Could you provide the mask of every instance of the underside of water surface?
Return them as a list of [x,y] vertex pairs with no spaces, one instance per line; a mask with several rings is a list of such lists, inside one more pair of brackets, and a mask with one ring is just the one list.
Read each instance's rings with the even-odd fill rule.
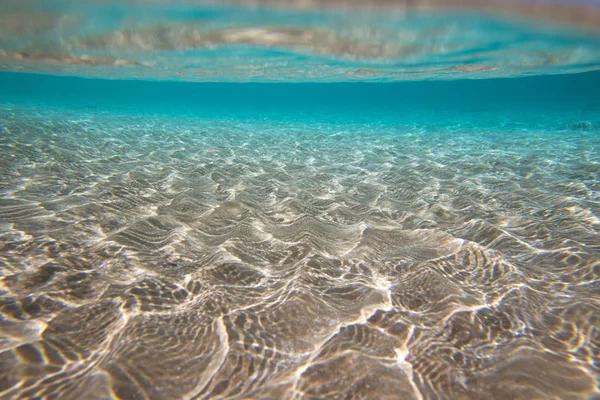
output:
[[0,175],[0,399],[594,399],[600,397],[600,182],[600,37],[593,23],[598,7],[591,2],[571,6],[572,18],[548,18],[565,5],[534,2],[535,9],[498,10],[483,0],[477,7],[441,7],[433,0],[425,6],[363,8],[253,5],[81,2],[0,2]]
[[[384,82],[409,80],[506,77],[581,72],[600,69],[600,7],[586,4],[579,7],[534,1],[529,6],[512,10],[520,3],[513,1],[472,0],[479,8],[451,6],[452,1],[425,2],[429,7],[419,6],[421,2],[400,0],[365,9],[346,7],[293,7],[294,1],[268,7],[260,2],[251,6],[202,3],[198,4],[127,1],[75,1],[63,0],[54,2],[27,0],[22,2],[0,1],[0,69],[99,77],[195,81],[241,82],[282,81],[304,82],[375,81]],[[553,16],[552,20],[539,20],[540,14]]]

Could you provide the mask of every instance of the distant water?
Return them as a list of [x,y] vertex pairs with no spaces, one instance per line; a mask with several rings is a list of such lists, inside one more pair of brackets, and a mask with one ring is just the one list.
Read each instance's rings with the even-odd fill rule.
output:
[[[127,7],[102,8],[105,14],[76,10],[89,18],[84,23],[64,11],[35,16],[37,30],[14,29],[0,40],[0,114],[0,398],[121,399],[591,399],[599,397],[600,355],[600,104],[599,39],[594,33],[484,16],[421,14],[403,19],[347,14],[252,10],[168,10],[157,5],[134,24]],[[349,17],[374,27],[368,43],[380,38],[381,47],[361,45],[360,27],[346,22]],[[412,38],[412,52],[399,54],[388,38]],[[281,33],[295,25],[307,25],[308,32]],[[114,61],[119,60],[156,60],[150,65]],[[196,74],[198,68],[215,70],[215,75]],[[180,43],[193,43],[197,50],[179,49]],[[202,31],[212,27],[209,45]],[[275,19],[286,29],[269,27]]]

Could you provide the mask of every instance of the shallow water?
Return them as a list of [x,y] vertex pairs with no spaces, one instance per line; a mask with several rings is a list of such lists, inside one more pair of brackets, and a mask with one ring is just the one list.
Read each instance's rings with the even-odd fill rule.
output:
[[[168,81],[165,70],[126,66],[52,64],[63,75],[75,73],[91,79],[30,73],[51,71],[43,60],[5,67],[32,69],[27,73],[0,73],[0,398],[123,399],[225,398],[390,399],[589,399],[598,397],[600,318],[599,285],[600,217],[600,129],[599,72],[571,73],[599,67],[594,58],[586,68],[571,60],[548,68],[535,65],[493,72],[482,68],[474,81],[415,68],[434,80],[400,81],[387,72],[382,83],[354,82],[356,75],[334,75],[329,59],[315,80],[340,83],[293,83],[310,79],[297,71],[279,74],[267,68],[260,81],[285,80],[281,83],[205,83]],[[560,41],[565,31],[544,27],[547,36],[577,49],[595,41]],[[256,76],[227,68],[223,77],[254,82]],[[143,80],[98,79],[143,75]],[[355,68],[359,60],[345,61],[344,68]],[[262,25],[270,17],[255,10]],[[217,48],[221,58],[232,48]],[[296,58],[293,65],[300,67],[307,59]],[[118,28],[121,19],[108,17]]]

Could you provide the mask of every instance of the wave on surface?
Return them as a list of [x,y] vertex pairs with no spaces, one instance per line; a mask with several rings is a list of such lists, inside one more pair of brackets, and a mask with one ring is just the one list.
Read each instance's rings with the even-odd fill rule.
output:
[[[482,3],[479,9],[420,7],[383,9],[331,9],[205,4],[129,3],[59,2],[52,6],[36,1],[0,5],[0,70],[77,75],[106,78],[199,81],[271,82],[392,81],[509,77],[529,75],[570,73],[598,70],[600,63],[600,37],[597,30],[582,31],[579,19],[569,26],[506,15],[499,16],[486,13]],[[581,16],[596,16],[600,24],[600,13],[593,7]],[[581,8],[571,4],[572,11]],[[487,1],[488,5],[503,3]]]

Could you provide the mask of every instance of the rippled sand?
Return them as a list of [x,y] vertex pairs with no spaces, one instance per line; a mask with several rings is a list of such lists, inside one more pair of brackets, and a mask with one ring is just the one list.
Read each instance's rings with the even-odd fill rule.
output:
[[0,109],[0,313],[0,398],[126,399],[223,398],[531,399],[538,398],[582,399],[598,396],[600,303],[598,297],[600,135],[598,126],[585,122],[535,130],[509,125],[488,129],[464,126],[430,127],[411,125],[307,123],[296,121],[172,118],[10,108]]

